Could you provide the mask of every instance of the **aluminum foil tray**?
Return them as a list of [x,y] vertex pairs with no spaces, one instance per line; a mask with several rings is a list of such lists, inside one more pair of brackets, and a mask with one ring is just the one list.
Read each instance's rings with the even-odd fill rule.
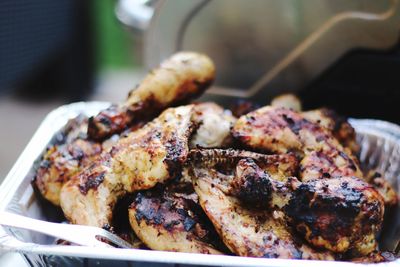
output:
[[[208,255],[133,249],[101,248],[95,248],[76,246],[54,245],[54,239],[41,234],[15,229],[11,229],[0,227],[0,251],[6,251],[20,252],[31,266],[144,266],[206,265],[211,266],[267,266],[284,267],[288,266],[307,267],[320,266],[329,267],[362,266],[362,264],[346,262],[338,262],[276,259],[251,258],[232,256]],[[81,113],[91,116],[110,104],[103,102],[81,102],[60,107],[49,114],[45,119],[11,170],[0,188],[0,210],[5,210],[34,218],[56,222],[60,222],[61,218],[60,210],[40,201],[35,195],[31,185],[31,180],[40,157],[47,145],[53,141],[55,135],[61,130],[68,120]],[[357,132],[357,139],[361,146],[360,160],[368,166],[376,168],[385,176],[398,192],[400,192],[400,128],[390,123],[372,120],[360,120],[352,119],[351,122]],[[393,249],[400,238],[400,210],[398,208],[390,213],[380,238],[380,246],[384,249]],[[390,262],[375,264],[377,266],[400,266],[400,259]]]

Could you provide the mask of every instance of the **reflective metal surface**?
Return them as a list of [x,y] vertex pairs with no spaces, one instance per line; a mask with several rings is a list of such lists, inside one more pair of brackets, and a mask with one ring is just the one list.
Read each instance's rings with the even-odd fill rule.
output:
[[[117,6],[117,15],[123,23],[136,31],[142,29],[144,36],[144,59],[148,67],[153,67],[170,55],[179,50],[193,50],[205,53],[214,59],[218,70],[216,84],[207,94],[222,96],[261,99],[265,101],[284,91],[297,91],[314,79],[346,53],[358,48],[380,50],[387,50],[399,41],[400,11],[400,0],[390,0],[260,0],[245,1],[239,0],[191,0],[177,1],[155,0],[120,0]],[[136,14],[137,5],[154,13],[144,19]],[[139,25],[149,25],[145,27]]]

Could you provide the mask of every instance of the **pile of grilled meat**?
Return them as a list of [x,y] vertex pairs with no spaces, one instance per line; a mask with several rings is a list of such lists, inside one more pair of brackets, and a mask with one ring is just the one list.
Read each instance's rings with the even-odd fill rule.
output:
[[207,57],[196,53],[184,52],[174,55],[150,73],[136,89],[131,91],[125,103],[111,106],[92,118],[79,117],[68,124],[65,130],[46,151],[38,168],[34,184],[45,199],[61,208],[70,223],[102,227],[112,231],[116,228],[114,215],[121,214],[119,200],[129,196],[130,204],[124,208],[136,238],[132,242],[156,250],[277,258],[364,261],[375,262],[385,260],[378,250],[376,238],[381,228],[385,210],[397,204],[397,195],[385,180],[374,172],[362,172],[356,155],[358,150],[354,130],[346,120],[326,109],[302,112],[300,102],[292,96],[277,97],[270,105],[256,109],[250,104],[241,105],[231,111],[211,102],[187,104],[190,100],[199,95],[212,83],[215,73],[214,63]]

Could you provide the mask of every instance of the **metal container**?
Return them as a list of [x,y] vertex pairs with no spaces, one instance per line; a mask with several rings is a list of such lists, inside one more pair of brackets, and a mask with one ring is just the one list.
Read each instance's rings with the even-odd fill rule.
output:
[[177,51],[188,50],[203,52],[214,59],[218,72],[214,87],[205,93],[217,97],[235,97],[267,100],[280,93],[302,89],[346,54],[356,49],[386,50],[396,45],[399,39],[400,11],[400,0],[394,0],[279,0],[254,0],[250,1],[234,0],[190,0],[178,1],[156,0],[119,0],[116,9],[116,17],[134,32],[135,39],[142,32],[144,61],[147,67],[153,68],[166,58]]
[[[131,249],[103,248],[95,248],[75,246],[54,245],[54,239],[40,234],[14,229],[0,228],[0,251],[20,252],[31,266],[108,266],[112,265],[127,266],[174,266],[175,264],[186,265],[237,266],[293,266],[306,267],[323,265],[327,267],[349,266],[361,266],[363,265],[347,262],[338,262],[276,259],[254,258],[231,256],[210,255]],[[110,104],[103,102],[81,102],[60,107],[49,114],[43,122],[24,151],[17,161],[0,188],[0,209],[43,220],[59,222],[63,219],[60,210],[40,201],[36,196],[31,186],[31,182],[41,155],[45,149],[53,140],[56,133],[60,131],[69,119],[73,118],[81,113],[91,116]],[[357,138],[361,146],[360,158],[363,163],[379,170],[398,192],[400,192],[400,129],[396,126],[381,127],[383,122],[371,120],[358,120],[352,119],[351,122],[357,132]],[[396,209],[385,224],[381,237],[380,246],[384,249],[393,249],[399,240],[400,236],[400,210]],[[395,261],[376,264],[376,266],[396,266],[400,265],[400,258]]]

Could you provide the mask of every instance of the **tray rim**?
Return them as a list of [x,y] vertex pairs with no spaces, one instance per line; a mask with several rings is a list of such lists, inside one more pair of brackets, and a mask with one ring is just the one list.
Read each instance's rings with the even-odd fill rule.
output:
[[[57,255],[62,256],[131,261],[184,264],[231,266],[270,266],[283,267],[295,265],[300,267],[315,266],[322,264],[327,267],[348,266],[371,266],[370,264],[357,263],[338,261],[327,261],[280,259],[254,258],[222,255],[212,255],[188,253],[133,249],[101,248],[94,248],[78,246],[50,245],[43,245],[20,241],[15,237],[8,234],[2,226],[0,226],[0,252],[16,252],[24,254]],[[79,102],[61,106],[50,112],[44,119],[0,186],[0,210],[5,210],[12,198],[23,181],[27,179],[28,173],[35,162],[54,135],[58,131],[65,125],[68,116],[70,118],[77,116],[81,112],[92,114],[110,105],[108,102],[102,102],[93,101],[89,102]],[[360,127],[370,134],[378,134],[394,142],[400,142],[400,133],[393,135],[368,126],[369,119],[350,119],[351,123],[355,126],[360,120]],[[377,263],[372,266],[397,266],[400,264],[400,258],[390,262]]]

